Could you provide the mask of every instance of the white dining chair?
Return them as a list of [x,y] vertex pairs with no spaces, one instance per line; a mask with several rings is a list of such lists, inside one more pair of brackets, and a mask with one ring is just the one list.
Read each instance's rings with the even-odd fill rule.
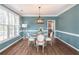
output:
[[30,37],[29,39],[28,37],[28,45],[29,47],[32,42],[35,46],[35,38],[34,37]]
[[35,37],[32,37],[28,32],[28,45],[29,47],[32,42],[35,46]]
[[39,47],[40,46],[42,46],[42,52],[44,52],[45,40],[45,38],[43,34],[38,34],[40,35],[37,35],[36,45],[37,51],[38,53]]
[[50,35],[51,36],[46,38],[46,42],[49,42],[51,45],[52,47],[52,43],[54,38],[52,31],[50,34]]

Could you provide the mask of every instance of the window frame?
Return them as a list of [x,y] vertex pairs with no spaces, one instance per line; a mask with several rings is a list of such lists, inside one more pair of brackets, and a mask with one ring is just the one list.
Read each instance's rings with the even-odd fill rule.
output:
[[[3,6],[0,5],[0,9],[4,10],[7,14],[5,14],[7,15],[3,17],[7,17],[8,21],[8,25],[7,23],[5,24],[0,24],[1,25],[4,27],[5,26],[7,26],[7,31],[5,29],[5,33],[6,31],[7,33],[7,39],[2,39],[4,40],[0,41],[0,43],[4,42],[8,40],[10,40],[18,36],[19,36],[19,31],[20,33],[19,28],[18,31],[18,35],[15,34],[16,32],[15,31],[17,31],[15,28],[17,26],[19,26],[18,28],[20,27],[20,19],[20,15],[19,15],[12,11],[8,9]],[[10,38],[9,35],[10,31],[9,30],[10,25],[11,26],[9,23],[9,17],[10,19],[9,14],[10,13],[14,15],[13,19],[14,18],[14,25],[11,25],[14,27],[13,31],[14,29],[14,35],[14,36]],[[18,17],[19,23],[18,25],[15,24],[16,22],[15,23],[16,18],[16,14],[19,18]],[[4,33],[4,28],[3,27],[3,31]],[[4,38],[4,35],[3,36]]]

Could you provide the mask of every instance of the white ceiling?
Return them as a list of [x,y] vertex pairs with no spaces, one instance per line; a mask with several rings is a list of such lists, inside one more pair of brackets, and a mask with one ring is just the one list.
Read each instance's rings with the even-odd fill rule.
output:
[[40,12],[42,16],[56,16],[63,12],[64,11],[74,5],[72,4],[6,4],[4,5],[11,9],[15,11],[21,15],[24,16],[38,16],[39,9],[38,8],[40,5],[41,7]]

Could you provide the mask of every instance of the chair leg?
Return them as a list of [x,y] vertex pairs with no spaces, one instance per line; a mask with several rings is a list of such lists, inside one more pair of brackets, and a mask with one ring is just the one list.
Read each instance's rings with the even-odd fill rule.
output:
[[46,45],[47,47],[48,43],[46,40]]
[[52,40],[50,43],[52,47]]
[[52,45],[54,45],[55,42],[54,39],[53,37]]
[[28,40],[28,46],[30,46],[30,42]]
[[34,40],[34,42],[34,47],[36,44]]
[[37,46],[37,53],[39,49],[39,46]]
[[44,53],[44,46],[42,46],[42,53]]

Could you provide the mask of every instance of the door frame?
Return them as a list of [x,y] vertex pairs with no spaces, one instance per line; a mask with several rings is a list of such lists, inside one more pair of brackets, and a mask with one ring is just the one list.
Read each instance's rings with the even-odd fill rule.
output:
[[48,21],[50,21],[54,22],[54,37],[56,37],[56,21],[54,20],[47,20],[47,32],[48,30]]

